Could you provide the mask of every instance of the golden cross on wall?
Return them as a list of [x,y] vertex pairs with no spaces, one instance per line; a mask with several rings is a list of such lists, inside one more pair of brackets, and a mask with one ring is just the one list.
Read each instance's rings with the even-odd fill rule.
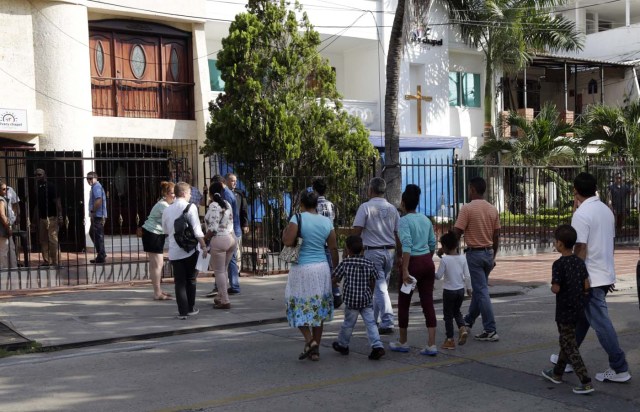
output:
[[417,133],[422,135],[422,101],[429,102],[433,101],[431,96],[423,96],[421,91],[421,87],[419,84],[417,87],[417,91],[415,95],[407,94],[404,96],[405,100],[417,100]]

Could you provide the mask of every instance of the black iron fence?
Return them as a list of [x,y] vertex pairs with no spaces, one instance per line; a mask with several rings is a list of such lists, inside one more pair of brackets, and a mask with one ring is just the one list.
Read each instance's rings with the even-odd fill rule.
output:
[[[196,141],[184,141],[110,139],[109,141],[97,140],[90,156],[77,152],[0,151],[0,177],[16,194],[19,199],[11,211],[15,217],[6,266],[0,267],[0,290],[82,285],[147,279],[147,258],[135,229],[142,224],[159,197],[160,182],[166,180],[180,181],[183,175],[195,168],[197,148]],[[88,202],[90,189],[84,176],[90,171],[95,171],[106,195],[108,216],[105,225],[105,244],[107,264],[95,265],[89,262],[96,257],[89,235]],[[41,221],[38,215],[38,186],[42,184],[35,176],[36,168],[45,170],[47,184],[54,188],[56,197],[60,199],[62,219],[55,236],[54,231],[43,232],[38,229]],[[42,255],[43,244],[57,244],[55,262],[48,262]]]
[[[94,151],[89,157],[80,152],[0,151],[0,178],[14,190],[21,200],[16,205],[13,241],[16,249],[8,267],[0,267],[0,290],[80,285],[148,279],[147,257],[134,231],[143,223],[159,196],[160,182],[164,180],[179,181],[191,171],[194,184],[201,190],[213,173],[227,174],[235,169],[217,157],[205,158],[205,176],[196,176],[197,141],[135,140],[96,140]],[[620,244],[638,243],[638,207],[640,192],[640,166],[622,159],[593,160],[583,165],[554,167],[500,166],[457,160],[449,155],[441,158],[414,158],[405,156],[402,162],[403,185],[413,182],[423,188],[419,210],[431,217],[438,236],[452,228],[461,205],[468,202],[467,183],[474,176],[483,176],[488,184],[486,198],[498,208],[501,218],[501,253],[526,254],[549,250],[553,247],[553,231],[558,224],[570,222],[573,209],[573,179],[579,172],[587,170],[598,178],[600,197],[617,212],[616,242]],[[292,173],[278,175],[256,175],[252,180],[238,175],[239,188],[245,192],[249,206],[249,233],[243,236],[241,259],[242,271],[257,274],[274,273],[287,270],[287,265],[278,258],[282,246],[281,235],[290,215],[297,207],[299,190],[310,186],[315,176],[298,176]],[[381,164],[371,160],[354,160],[358,174],[353,178],[330,174],[324,177],[328,185],[327,197],[337,205],[336,229],[341,248],[349,231],[359,205],[367,199],[367,184],[371,177],[381,174]],[[58,265],[44,266],[40,245],[45,241],[38,232],[34,209],[37,202],[37,183],[33,172],[38,168],[46,170],[48,182],[56,187],[61,200],[63,219],[58,235]],[[107,195],[109,217],[105,224],[107,261],[104,265],[90,264],[96,256],[88,235],[87,206],[89,188],[84,177],[90,169],[96,171]]]

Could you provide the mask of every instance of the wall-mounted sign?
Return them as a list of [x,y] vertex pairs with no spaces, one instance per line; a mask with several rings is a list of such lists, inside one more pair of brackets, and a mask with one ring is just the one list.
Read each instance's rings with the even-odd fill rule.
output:
[[416,43],[421,44],[432,46],[443,46],[443,39],[432,39],[428,37],[431,30],[432,29],[421,26],[411,31],[410,36],[410,42],[414,44]]
[[19,109],[8,109],[0,108],[0,132],[28,132],[27,121],[27,111]]

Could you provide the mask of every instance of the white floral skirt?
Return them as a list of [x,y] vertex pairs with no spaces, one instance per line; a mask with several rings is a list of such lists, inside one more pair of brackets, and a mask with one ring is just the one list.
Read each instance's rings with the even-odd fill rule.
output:
[[333,300],[330,269],[326,262],[300,265],[291,265],[285,292],[287,318],[290,326],[294,327],[307,326],[321,326],[323,321],[329,321],[333,319]]

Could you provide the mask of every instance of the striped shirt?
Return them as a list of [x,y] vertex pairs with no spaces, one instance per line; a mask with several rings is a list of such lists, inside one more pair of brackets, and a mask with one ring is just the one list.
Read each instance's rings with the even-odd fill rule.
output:
[[493,247],[493,234],[495,230],[500,229],[499,213],[494,206],[483,199],[475,199],[461,208],[454,227],[464,232],[464,237],[466,245],[472,248]]

